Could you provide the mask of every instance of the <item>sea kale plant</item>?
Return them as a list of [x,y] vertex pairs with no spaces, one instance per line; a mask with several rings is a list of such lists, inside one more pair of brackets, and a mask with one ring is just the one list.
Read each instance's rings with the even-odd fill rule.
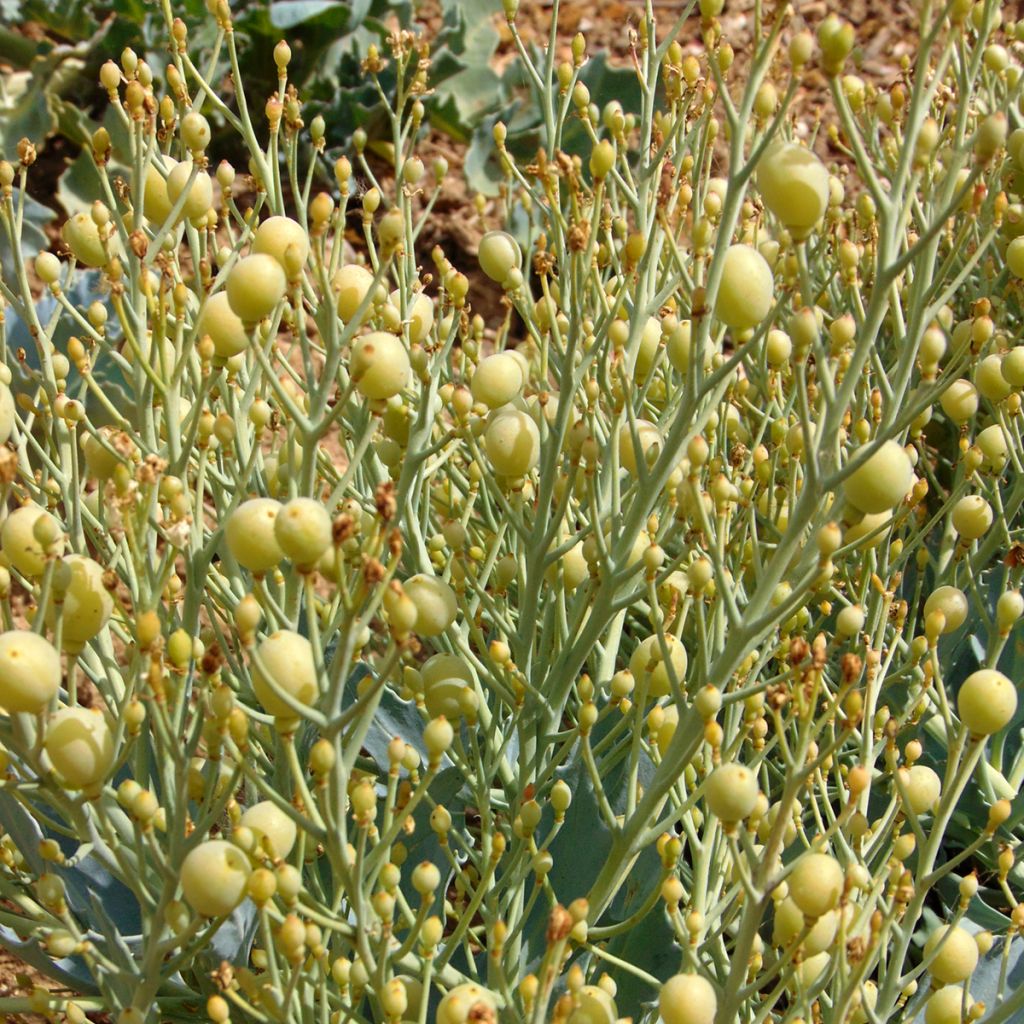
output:
[[[289,84],[290,45],[276,44],[273,95],[245,91],[227,2],[213,3],[208,44],[196,46],[165,0],[168,66],[156,70],[128,49],[99,72],[128,150],[115,168],[105,127],[91,138],[98,193],[64,225],[61,244],[26,259],[19,236],[36,153],[27,141],[0,163],[0,222],[9,270],[0,278],[2,549],[0,576],[0,941],[57,984],[0,998],[0,1010],[78,1023],[97,1010],[117,1024],[175,1021],[641,1024],[1008,1024],[1024,1016],[1021,715],[1024,459],[1024,147],[1019,56],[1024,24],[1004,24],[996,0],[918,3],[920,43],[890,83],[869,83],[851,72],[854,30],[834,15],[804,29],[785,4],[753,3],[747,48],[733,52],[711,0],[658,26],[649,0],[632,37],[639,110],[597,104],[581,78],[590,58],[582,35],[559,53],[557,2],[547,49],[530,50],[516,33],[516,0],[505,11],[542,141],[529,162],[512,158],[500,121],[492,133],[504,187],[489,207],[475,278],[418,244],[451,169],[423,156],[433,71],[428,39],[399,28],[362,63],[370,87],[388,75],[387,164],[372,159],[364,131],[337,157]],[[817,139],[799,133],[792,105],[807,82],[828,82]],[[210,152],[211,125],[242,140],[249,166],[236,169]],[[203,75],[225,57],[235,72],[229,89]]]

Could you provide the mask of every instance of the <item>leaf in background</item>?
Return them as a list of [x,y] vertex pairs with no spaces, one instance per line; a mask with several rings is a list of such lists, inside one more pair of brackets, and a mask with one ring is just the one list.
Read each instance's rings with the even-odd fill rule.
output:
[[6,100],[0,107],[0,153],[11,159],[15,155],[18,142],[26,137],[40,148],[56,125],[56,119],[46,100],[45,86],[49,73],[49,68],[45,61],[36,61],[31,71],[15,72],[7,76]]
[[101,193],[101,184],[98,172],[89,152],[83,149],[75,159],[68,164],[66,169],[59,178],[56,193],[56,197],[70,218],[77,213],[89,210],[95,200],[99,198]]
[[360,24],[369,12],[370,4],[369,0],[353,0],[349,3],[343,3],[338,0],[277,0],[270,4],[269,15],[271,25],[278,30],[290,29],[314,21],[318,29],[335,32],[350,32]]

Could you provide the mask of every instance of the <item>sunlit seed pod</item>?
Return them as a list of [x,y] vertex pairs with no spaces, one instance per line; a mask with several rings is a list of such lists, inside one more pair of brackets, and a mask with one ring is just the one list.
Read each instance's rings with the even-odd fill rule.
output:
[[24,630],[10,630],[0,634],[0,707],[5,713],[20,712],[39,713],[49,705],[61,685],[62,673],[60,654],[48,640],[38,634]]
[[611,994],[597,985],[583,985],[573,996],[575,1004],[566,1024],[614,1024],[618,1018],[616,1003]]
[[979,400],[977,389],[970,381],[961,378],[953,382],[944,390],[939,399],[941,407],[945,413],[955,424],[960,425],[966,423],[974,417],[978,410]]
[[243,900],[250,872],[250,864],[244,853],[231,843],[224,840],[216,839],[206,841],[193,848],[182,861],[180,878],[185,899],[196,912],[207,917],[220,917],[228,914]]
[[350,372],[358,390],[366,399],[385,400],[398,394],[409,384],[411,369],[409,354],[402,340],[395,335],[387,332],[377,331],[358,338],[353,345],[350,360]]
[[1002,401],[1010,395],[1011,387],[1003,375],[1002,370],[1002,355],[992,354],[987,356],[978,363],[974,371],[974,381],[979,394],[990,402],[997,403]]
[[474,1021],[496,1019],[497,1001],[490,991],[474,983],[466,982],[455,986],[448,991],[438,1005],[435,1017],[435,1024],[470,1024]]
[[908,769],[902,769],[902,784],[907,803],[915,816],[921,816],[933,810],[941,795],[941,780],[935,771],[926,765],[914,764]]
[[403,582],[403,588],[407,596],[411,598],[417,608],[416,633],[422,636],[428,637],[440,635],[454,622],[458,613],[458,605],[455,593],[447,583],[438,577],[425,574],[418,574]]
[[620,465],[631,475],[635,476],[639,473],[636,445],[637,441],[644,460],[649,466],[659,453],[662,445],[661,432],[655,424],[643,419],[635,421],[636,442],[634,438],[631,425],[627,422],[620,428],[618,443]]
[[332,524],[330,516],[323,504],[311,498],[296,498],[281,506],[274,520],[274,536],[282,552],[299,570],[306,571],[312,569],[332,544]]
[[61,228],[61,236],[79,264],[92,268],[104,267],[108,262],[108,257],[95,222],[88,213],[80,212],[69,218]]
[[[0,531],[0,548],[10,564],[25,577],[34,578],[42,575],[46,567],[46,553],[36,537],[36,528],[44,517],[59,532],[59,526],[54,518],[37,504],[27,504],[16,509],[7,516]],[[49,553],[58,558],[64,551],[64,537],[60,536],[52,545]]]
[[897,506],[913,484],[913,466],[905,450],[898,442],[891,440],[886,442],[858,466],[843,482],[844,495],[856,508],[867,514],[878,514]]
[[359,308],[373,288],[374,276],[367,268],[357,264],[350,264],[337,269],[331,280],[331,287],[337,303],[338,313],[343,322],[348,323],[354,319]]
[[747,818],[753,811],[756,804],[759,791],[757,776],[746,766],[734,762],[722,764],[714,769],[705,784],[705,796],[708,808],[714,815],[727,824],[734,824]]
[[249,344],[249,334],[242,321],[232,309],[226,292],[221,291],[207,298],[200,312],[196,328],[197,338],[208,334],[213,342],[215,353],[224,360],[246,351]]
[[1016,711],[1018,700],[1015,686],[1012,681],[999,671],[988,669],[981,669],[968,676],[961,686],[957,696],[957,710],[962,723],[974,735],[985,736],[999,732],[1010,722]]
[[99,709],[80,707],[64,707],[50,718],[46,726],[44,746],[51,764],[67,785],[74,789],[91,790],[106,778],[112,766],[115,752],[113,734],[103,713]]
[[[68,652],[77,653],[105,627],[113,611],[113,598],[104,584],[102,567],[92,559],[78,555],[67,555],[54,577],[65,576],[62,580],[63,599],[60,605],[61,645]],[[45,610],[45,618],[49,629],[55,628],[57,619],[57,603],[52,591]]]
[[270,498],[254,498],[242,503],[230,515],[225,525],[224,536],[231,555],[244,567],[255,573],[264,573],[275,567],[285,555],[276,539],[276,520],[282,506],[278,501]]
[[990,504],[979,495],[967,495],[959,500],[954,506],[951,513],[951,520],[954,528],[962,539],[969,542],[980,538],[988,532],[992,525],[994,518],[994,514]]
[[252,830],[257,841],[266,840],[273,857],[286,859],[294,846],[297,836],[297,826],[294,820],[271,800],[263,800],[246,809],[239,820],[238,826]]
[[468,701],[469,692],[476,698],[473,688],[475,680],[472,670],[465,660],[457,656],[440,652],[428,659],[421,668],[421,678],[426,708],[432,719],[442,715],[451,721],[458,721],[464,714],[465,708],[476,701]]
[[774,284],[771,268],[758,251],[747,245],[737,244],[730,247],[725,255],[720,283],[715,305],[715,315],[724,323],[735,330],[742,331],[756,327],[769,313],[774,299]]
[[261,223],[255,233],[252,246],[252,253],[269,255],[276,260],[287,273],[288,269],[285,259],[286,250],[293,245],[297,247],[296,258],[300,266],[305,264],[309,253],[309,240],[306,230],[296,221],[286,216],[276,215],[269,218]]
[[937,610],[942,612],[944,617],[944,625],[942,632],[946,634],[955,632],[966,620],[969,609],[968,601],[965,594],[956,587],[946,585],[938,588],[931,593],[924,604],[924,612],[926,616]]
[[232,268],[227,277],[226,292],[231,309],[245,323],[256,323],[273,312],[285,294],[286,280],[284,271],[276,259],[264,253],[255,253],[240,260]]
[[811,150],[796,143],[781,143],[769,147],[758,163],[756,173],[756,184],[765,204],[775,217],[799,238],[809,232],[824,216],[829,199],[829,177],[825,167]]
[[[969,1012],[974,1003],[973,999],[968,995],[965,1001],[962,985],[945,985],[933,991],[926,1001],[924,1016],[925,1024],[963,1024],[974,1019]],[[965,1005],[968,1011],[965,1015],[963,1011]]]
[[973,972],[977,966],[979,958],[979,952],[973,936],[963,928],[951,925],[942,925],[932,931],[925,943],[923,955],[928,964],[928,969],[934,979],[943,984],[954,984],[965,981]]
[[500,285],[504,283],[510,271],[519,268],[522,262],[522,254],[517,242],[511,235],[503,231],[491,231],[484,235],[479,244],[478,256],[481,269],[492,280]]
[[677,974],[667,980],[661,987],[658,1002],[658,1009],[664,1024],[714,1024],[718,1003],[716,990],[703,976],[695,974]]
[[[412,293],[407,302],[406,318],[410,343],[414,345],[423,343],[429,336],[434,320],[434,303],[423,291]],[[401,308],[401,291],[397,289],[391,293],[390,300],[392,305],[397,309]]]
[[278,630],[262,641],[257,649],[251,668],[253,690],[262,707],[270,714],[280,718],[295,718],[297,713],[275,690],[272,683],[299,704],[311,706],[320,694],[312,646],[308,639],[290,630]]
[[[787,948],[802,934],[808,922],[804,913],[792,898],[788,895],[775,904],[772,944],[780,948]],[[840,924],[839,912],[833,910],[827,912],[816,919],[802,941],[801,948],[806,956],[814,956],[831,948]]]
[[213,184],[209,174],[203,170],[197,171],[190,187],[189,182],[194,166],[191,160],[184,160],[173,167],[168,174],[166,181],[167,196],[172,207],[177,204],[187,187],[188,191],[180,214],[190,222],[205,216],[213,203]]
[[510,405],[493,411],[488,419],[484,435],[484,450],[496,474],[503,477],[516,478],[526,476],[539,462],[541,442],[539,429],[534,419],[527,413]]
[[520,362],[511,353],[501,352],[488,356],[479,363],[470,382],[470,388],[474,399],[485,404],[493,410],[510,403],[521,395],[525,381]]
[[666,696],[671,692],[671,672],[682,687],[684,683],[688,661],[686,650],[682,642],[672,634],[666,634],[664,638],[664,644],[669,656],[667,664],[662,649],[662,639],[655,635],[646,638],[637,646],[630,659],[630,670],[636,682],[638,689],[645,687],[648,699]]
[[797,862],[788,879],[790,894],[797,906],[810,918],[818,918],[836,906],[843,892],[844,874],[838,862],[826,853],[806,853]]

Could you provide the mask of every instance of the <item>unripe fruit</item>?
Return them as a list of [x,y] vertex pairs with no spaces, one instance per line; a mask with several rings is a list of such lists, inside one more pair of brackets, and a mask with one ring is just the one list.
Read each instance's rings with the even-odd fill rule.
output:
[[436,764],[443,754],[449,750],[454,739],[454,728],[443,715],[428,722],[423,731],[423,743],[430,757],[431,765]]
[[[59,531],[59,526],[54,518],[38,505],[28,504],[12,511],[4,521],[0,533],[0,546],[4,555],[13,567],[24,576],[31,578],[42,576],[46,566],[46,556],[35,535],[35,527],[43,518]],[[52,554],[58,558],[63,552],[64,544],[62,537],[53,544]]]
[[474,677],[470,666],[460,657],[439,652],[427,660],[421,668],[421,677],[426,708],[432,719],[442,715],[452,721],[458,721],[466,712],[468,705],[475,704]]
[[417,608],[416,631],[420,636],[429,637],[439,635],[454,622],[458,612],[458,607],[455,593],[445,581],[437,577],[425,574],[418,574],[403,582],[403,588],[407,596],[413,601]]
[[973,936],[964,929],[957,926],[944,925],[935,929],[928,938],[924,947],[924,959],[930,962],[928,968],[933,978],[944,984],[954,984],[966,980],[976,968],[979,957],[979,952]]
[[1024,235],[1013,239],[1009,244],[1006,251],[1006,262],[1012,274],[1019,279],[1024,279]]
[[953,508],[951,515],[952,524],[957,533],[966,541],[976,540],[985,535],[991,527],[994,519],[992,508],[986,500],[979,495],[967,495],[959,500]]
[[358,390],[364,397],[374,400],[384,400],[399,394],[409,383],[411,368],[409,355],[402,340],[395,335],[387,332],[378,331],[362,336],[353,343],[350,361],[350,372]]
[[310,706],[317,700],[319,689],[312,645],[308,639],[290,630],[277,630],[261,642],[251,667],[253,689],[257,698],[268,713],[280,718],[293,718],[297,713],[272,689],[271,682],[300,704]]
[[44,284],[51,285],[58,282],[61,271],[61,262],[54,254],[47,251],[41,251],[34,261],[34,267],[36,275]]
[[[642,640],[631,656],[629,666],[638,690],[645,684],[648,699],[666,696],[671,692],[670,670],[664,659],[660,637],[654,635]],[[684,679],[688,663],[687,652],[682,642],[671,633],[664,636],[664,643],[669,655],[671,668],[680,686],[684,686]]]
[[567,1024],[615,1024],[618,1016],[615,1002],[611,995],[598,985],[583,985],[575,995],[578,1003],[569,1017]]
[[1017,694],[1013,683],[1003,673],[990,669],[981,669],[969,675],[962,685],[957,697],[957,706],[960,719],[972,734],[982,736],[994,734],[1004,728],[1014,716],[1017,706]]
[[878,514],[893,508],[903,499],[913,482],[913,466],[904,448],[897,441],[889,440],[856,468],[843,483],[844,493],[848,501],[862,512],[869,514]]
[[824,215],[827,208],[829,193],[829,178],[827,170],[814,153],[797,143],[783,143],[769,147],[757,165],[756,183],[766,207],[799,239],[812,229]]
[[105,266],[108,260],[97,226],[90,214],[86,212],[79,212],[67,220],[61,231],[61,236],[79,264],[94,268]]
[[272,801],[265,800],[253,805],[244,812],[238,822],[238,827],[250,829],[258,839],[263,836],[268,843],[274,857],[286,859],[293,848],[297,835],[297,827],[295,821]]
[[[803,912],[789,895],[776,904],[772,936],[772,945],[784,948],[790,946],[804,930],[807,920]],[[840,921],[839,911],[832,910],[817,918],[801,943],[801,947],[805,956],[814,956],[830,948],[834,942]]]
[[478,256],[481,269],[491,280],[503,285],[511,270],[521,268],[522,254],[518,244],[511,235],[503,231],[491,231],[484,235],[479,244]]
[[[154,163],[149,163],[145,175],[143,206],[144,215],[155,224],[162,224],[167,220],[173,205],[169,197],[166,179],[164,175],[159,171]],[[165,155],[164,159],[168,174],[177,165],[177,161]]]
[[757,326],[768,314],[773,302],[774,284],[771,268],[760,253],[751,246],[736,244],[729,248],[724,257],[721,280],[715,304],[715,315],[728,326],[740,332]]
[[511,402],[521,394],[524,384],[524,376],[519,361],[509,353],[501,352],[489,356],[480,362],[470,382],[471,391],[474,399],[485,404],[493,410]]
[[818,853],[806,853],[798,860],[788,879],[790,896],[808,918],[818,918],[836,907],[842,894],[845,880],[843,871],[838,862],[828,854]]
[[1006,433],[1001,425],[997,423],[989,426],[980,431],[976,438],[976,443],[983,455],[983,463],[986,467],[999,472],[1005,465],[1009,456],[1009,445]]
[[[957,985],[947,985],[936,990],[929,997],[925,1005],[925,1012],[924,1016],[925,1024],[964,1024],[965,1020],[974,1020],[971,1016],[964,1016],[961,1011],[964,1005],[964,992],[962,987]],[[969,995],[966,1000],[966,1006],[969,1010],[975,1002]]]
[[[646,420],[638,419],[635,424],[637,440],[644,459],[648,464],[656,457],[662,446],[662,437],[660,431],[656,425]],[[636,448],[630,424],[626,422],[620,429],[618,443],[620,465],[635,477],[638,473],[638,462]]]
[[971,382],[962,378],[952,382],[940,396],[940,405],[948,417],[957,425],[961,425],[969,421],[977,412],[979,402],[977,390]]
[[836,628],[837,634],[841,637],[855,637],[863,630],[865,622],[865,615],[863,609],[858,605],[849,605],[841,610],[837,617]]
[[668,979],[662,986],[659,995],[658,1009],[664,1024],[713,1024],[717,1010],[717,994],[711,983],[698,974],[678,974]]
[[961,590],[949,585],[939,587],[929,595],[924,606],[924,613],[926,617],[936,611],[941,611],[944,617],[943,634],[948,634],[956,631],[966,620],[969,608],[967,598]]
[[[63,566],[58,567],[57,573],[68,572],[60,614],[62,626],[61,643],[65,650],[77,653],[104,628],[113,610],[113,599],[103,582],[103,568],[92,559],[78,555],[69,555],[63,559]],[[57,620],[56,602],[52,592],[44,613],[48,628],[53,629]]]
[[331,286],[337,302],[339,316],[346,324],[354,318],[359,307],[373,287],[374,275],[365,267],[355,264],[340,267],[331,278]]
[[60,687],[62,675],[60,655],[51,643],[41,636],[26,630],[11,630],[0,634],[0,705],[6,713],[23,712],[37,713],[45,709]]
[[523,477],[537,465],[540,455],[540,434],[537,424],[529,414],[518,409],[509,407],[496,410],[489,418],[484,437],[484,449],[494,470],[498,475],[508,477]]
[[281,507],[274,521],[274,535],[283,554],[301,570],[305,571],[311,569],[332,544],[332,522],[327,510],[321,503],[310,498],[296,498]]
[[708,809],[725,824],[732,824],[744,820],[753,812],[757,802],[759,788],[756,775],[745,766],[737,763],[725,763],[715,769],[707,779],[705,793]]
[[473,1021],[495,1019],[497,1006],[495,998],[491,992],[473,983],[464,983],[455,986],[443,997],[437,1008],[435,1019],[436,1024],[469,1024]]
[[249,861],[245,854],[230,842],[218,839],[205,841],[190,851],[182,861],[180,878],[185,899],[196,912],[207,917],[219,917],[229,914],[243,898],[250,873]]
[[[213,189],[211,177],[206,171],[200,170],[196,174],[183,205],[181,215],[190,222],[204,217],[213,204]],[[167,195],[171,206],[175,205],[186,188],[194,166],[190,160],[184,160],[173,167],[167,177],[166,182]]]
[[226,291],[231,308],[244,323],[255,323],[272,313],[284,295],[286,287],[286,277],[281,265],[271,256],[264,253],[255,253],[240,260],[230,271],[227,278]]
[[211,131],[209,123],[205,116],[198,111],[192,110],[182,118],[180,131],[182,140],[187,148],[194,153],[200,153],[206,149],[211,139]]
[[242,321],[232,309],[226,291],[220,291],[207,298],[200,313],[197,324],[197,338],[208,334],[213,342],[215,354],[226,360],[245,351],[249,343],[249,336]]
[[265,573],[279,563],[285,555],[276,539],[276,518],[280,513],[281,503],[269,498],[254,498],[242,503],[230,515],[225,525],[225,539],[232,556],[244,567],[255,573]]
[[926,765],[914,764],[908,769],[903,769],[901,778],[908,805],[914,814],[920,816],[933,810],[941,794],[941,781],[935,771]]
[[47,723],[44,746],[52,765],[70,788],[90,790],[105,779],[112,765],[115,752],[112,732],[103,713],[99,710],[77,706],[64,708],[55,713]]
[[304,228],[296,221],[288,217],[278,215],[269,218],[258,226],[253,240],[252,253],[270,255],[287,271],[285,260],[285,251],[291,245],[295,245],[297,249],[296,258],[301,265],[305,264],[309,251],[309,238]]

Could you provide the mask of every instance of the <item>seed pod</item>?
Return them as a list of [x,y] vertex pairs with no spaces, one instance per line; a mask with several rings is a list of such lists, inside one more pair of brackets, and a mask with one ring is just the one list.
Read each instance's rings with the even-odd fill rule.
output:
[[101,710],[82,707],[66,707],[54,714],[47,724],[44,747],[52,765],[70,788],[91,791],[106,778],[114,759],[114,739],[109,725]]
[[0,634],[0,705],[6,713],[19,712],[39,713],[46,708],[60,687],[62,676],[60,655],[51,643],[38,634],[24,630],[12,630]]
[[309,640],[297,633],[287,630],[278,630],[266,638],[259,646],[251,669],[253,689],[259,701],[268,713],[281,718],[294,718],[296,713],[276,692],[271,683],[301,704],[311,706],[320,694],[312,646]]
[[668,979],[662,986],[659,995],[658,1008],[664,1024],[713,1024],[717,1010],[717,995],[713,986],[702,976],[695,974],[678,974]]
[[232,844],[224,840],[208,840],[191,850],[183,860],[181,868],[181,882],[185,900],[199,913],[207,917],[218,917],[228,915],[243,898],[250,873],[249,863],[244,853]]
[[736,243],[727,250],[723,263],[722,275],[715,304],[715,314],[723,323],[737,331],[744,331],[757,326],[770,312],[774,296],[774,283],[771,269],[761,254],[751,246]]
[[297,836],[297,827],[295,821],[272,801],[265,800],[251,806],[242,814],[237,827],[251,829],[258,843],[262,838],[266,841],[274,858],[286,859],[294,846]]

